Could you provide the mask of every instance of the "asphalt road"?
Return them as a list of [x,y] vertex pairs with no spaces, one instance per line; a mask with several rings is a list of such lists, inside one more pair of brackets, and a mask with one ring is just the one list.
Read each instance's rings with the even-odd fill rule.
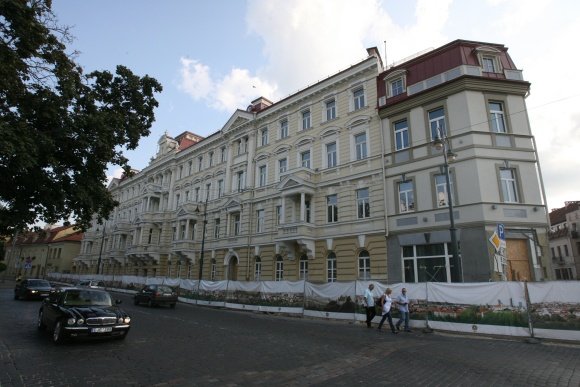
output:
[[580,345],[548,343],[530,344],[524,341],[461,336],[438,333],[428,334],[418,331],[393,335],[387,330],[383,332],[350,322],[316,320],[249,312],[241,312],[178,304],[176,308],[135,306],[127,295],[114,294],[133,318],[133,327],[126,340],[73,342],[62,346],[53,345],[48,332],[38,333],[35,323],[40,301],[14,301],[11,289],[0,289],[0,386],[251,386],[255,385],[276,386],[320,385],[326,386],[383,385],[412,386],[580,386]]

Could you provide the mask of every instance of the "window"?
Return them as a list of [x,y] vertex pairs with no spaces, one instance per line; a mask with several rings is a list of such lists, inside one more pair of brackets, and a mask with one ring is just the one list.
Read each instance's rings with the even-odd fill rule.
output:
[[310,128],[311,126],[311,114],[309,109],[302,111],[302,130],[305,130]]
[[287,171],[287,159],[285,158],[278,160],[278,164],[279,174],[281,175]]
[[305,201],[305,221],[308,223],[312,222],[311,221],[311,202],[309,201]]
[[338,221],[338,211],[337,196],[338,195],[335,194],[327,196],[327,222],[330,223],[334,223]]
[[410,283],[421,282],[461,282],[461,275],[459,271],[459,265],[454,261],[449,244],[445,243],[438,243],[436,244],[414,245],[402,246],[402,253],[404,277],[404,282]]
[[217,271],[217,266],[216,261],[217,260],[213,259],[211,261],[211,271],[210,280],[214,281],[215,279],[216,281]]
[[337,165],[337,147],[336,142],[331,142],[333,143],[326,144],[327,164],[328,169],[329,168],[336,167]]
[[224,181],[225,180],[222,179],[218,180],[218,198],[219,198],[223,197],[224,193]]
[[410,144],[409,139],[409,132],[408,130],[407,119],[395,122],[394,126],[395,144],[395,150],[397,151],[409,148]]
[[391,82],[390,85],[391,97],[393,97],[402,94],[404,91],[404,83],[402,78],[399,78]]
[[244,189],[245,185],[244,172],[242,171],[240,171],[236,173],[236,184],[238,192],[240,192]]
[[370,218],[370,210],[369,191],[368,187],[363,189],[356,190],[357,204],[357,219]]
[[336,118],[336,103],[335,99],[332,99],[325,102],[326,116],[326,121],[328,121],[332,120]]
[[[448,207],[448,196],[447,191],[446,174],[436,174],[435,177],[435,189],[436,195],[437,207]],[[450,175],[450,190],[453,199],[453,181]]]
[[198,159],[198,171],[201,171],[203,166],[203,156],[199,156]]
[[186,225],[182,224],[181,226],[180,224],[180,230],[179,239],[181,240],[185,240],[186,238]]
[[302,280],[307,280],[308,278],[308,258],[306,255],[302,255],[299,262],[299,279]]
[[360,133],[362,134],[355,135],[355,142],[356,160],[361,160],[367,158],[367,142],[366,133]]
[[200,188],[198,187],[196,187],[194,193],[195,191],[194,198],[194,202],[196,202],[196,203],[200,201]]
[[306,168],[310,168],[310,150],[306,151],[305,151],[300,154],[301,164],[302,167]]
[[494,58],[490,57],[483,57],[483,71],[486,72],[495,73],[496,71]]
[[284,279],[284,265],[283,260],[281,256],[277,255],[276,259],[275,272],[275,280],[278,281],[283,281]]
[[515,169],[500,169],[500,173],[501,187],[504,202],[513,203],[517,203],[518,201],[517,185],[515,175]]
[[214,152],[212,151],[213,152],[209,152],[208,159],[208,166],[211,167],[213,166]]
[[259,187],[263,187],[266,185],[267,175],[267,170],[266,165],[261,165],[263,166],[259,166],[259,184],[258,182]]
[[489,102],[490,121],[492,132],[499,133],[505,133],[507,132],[506,128],[504,111],[502,102]]
[[337,265],[336,256],[334,252],[330,252],[327,258],[327,282],[336,282],[337,280]]
[[194,163],[190,160],[188,163],[188,176],[191,175],[191,174],[193,170],[192,169],[192,164]]
[[259,209],[261,210],[257,210],[256,215],[257,218],[256,231],[257,232],[259,233],[264,232],[265,214],[265,210],[263,209]]
[[215,239],[219,239],[220,235],[220,218],[216,218],[215,220],[214,227],[214,237]]
[[445,136],[446,134],[445,113],[443,108],[439,108],[428,112],[429,124],[431,132],[431,141],[439,137]]
[[360,280],[370,280],[370,257],[369,253],[365,250],[364,250],[359,253],[358,261],[359,279]]
[[206,200],[211,199],[211,183],[207,183],[205,189],[206,187],[205,196]]
[[233,217],[233,228],[234,236],[236,236],[240,235],[241,229],[241,219],[240,214],[234,214]]
[[353,93],[354,110],[358,110],[361,109],[365,107],[365,100],[364,89],[362,88],[357,88]]
[[226,162],[227,158],[227,156],[226,147],[224,146],[225,147],[221,147],[220,154],[220,159],[221,163],[222,163]]
[[237,154],[240,155],[244,153],[245,153],[245,143],[244,139],[239,139],[237,142]]
[[286,119],[284,119],[279,122],[280,127],[280,139],[284,139],[284,138],[288,137],[289,133],[288,132],[288,120]]
[[183,165],[180,165],[179,168],[179,173],[178,173],[180,180],[183,176]]
[[279,225],[282,223],[282,207],[281,205],[277,205],[276,208],[276,224]]
[[267,128],[263,128],[262,130],[261,128],[261,141],[260,145],[263,146],[267,145],[268,143],[268,130]]
[[398,187],[399,195],[399,212],[403,213],[406,212],[414,211],[415,208],[414,197],[413,181],[405,181],[399,183]]
[[254,280],[256,281],[260,281],[262,268],[261,258],[257,256],[255,257],[254,270]]

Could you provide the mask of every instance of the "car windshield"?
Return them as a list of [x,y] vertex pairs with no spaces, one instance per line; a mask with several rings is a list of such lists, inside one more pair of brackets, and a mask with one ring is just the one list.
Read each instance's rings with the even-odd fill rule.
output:
[[83,290],[72,290],[66,292],[63,302],[64,305],[73,306],[111,306],[112,302],[110,297],[108,293],[95,291]]
[[157,291],[159,292],[168,293],[172,293],[173,291],[173,289],[167,286],[158,286]]
[[33,280],[28,280],[28,286],[33,287],[51,287],[50,283],[48,281],[44,280],[39,280],[41,279],[35,280],[37,279],[31,279]]

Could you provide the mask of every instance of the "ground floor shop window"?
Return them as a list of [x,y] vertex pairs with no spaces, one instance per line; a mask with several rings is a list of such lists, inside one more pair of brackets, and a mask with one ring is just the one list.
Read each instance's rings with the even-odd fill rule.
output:
[[449,244],[445,243],[440,244],[416,245],[402,246],[402,255],[404,275],[404,282],[412,283],[415,282],[460,282],[460,278],[457,274],[458,270],[453,270],[458,267],[452,256]]

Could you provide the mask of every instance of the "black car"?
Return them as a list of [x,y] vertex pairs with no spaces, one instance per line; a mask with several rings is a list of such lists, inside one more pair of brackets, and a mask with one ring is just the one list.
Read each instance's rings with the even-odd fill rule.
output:
[[41,279],[25,279],[17,282],[14,291],[14,300],[23,299],[42,299],[48,296],[52,288],[51,284],[47,280]]
[[168,305],[172,308],[174,308],[176,304],[178,299],[178,295],[172,287],[165,285],[156,285],[147,285],[137,292],[134,297],[134,304],[137,305],[141,303],[147,303],[148,306],[161,305]]
[[121,301],[117,300],[114,306],[109,292],[88,288],[58,288],[50,293],[49,297],[44,300],[38,314],[38,329],[42,331],[48,328],[52,333],[53,342],[60,343],[69,338],[115,338],[124,339],[129,332],[131,319],[127,313],[117,306]]

